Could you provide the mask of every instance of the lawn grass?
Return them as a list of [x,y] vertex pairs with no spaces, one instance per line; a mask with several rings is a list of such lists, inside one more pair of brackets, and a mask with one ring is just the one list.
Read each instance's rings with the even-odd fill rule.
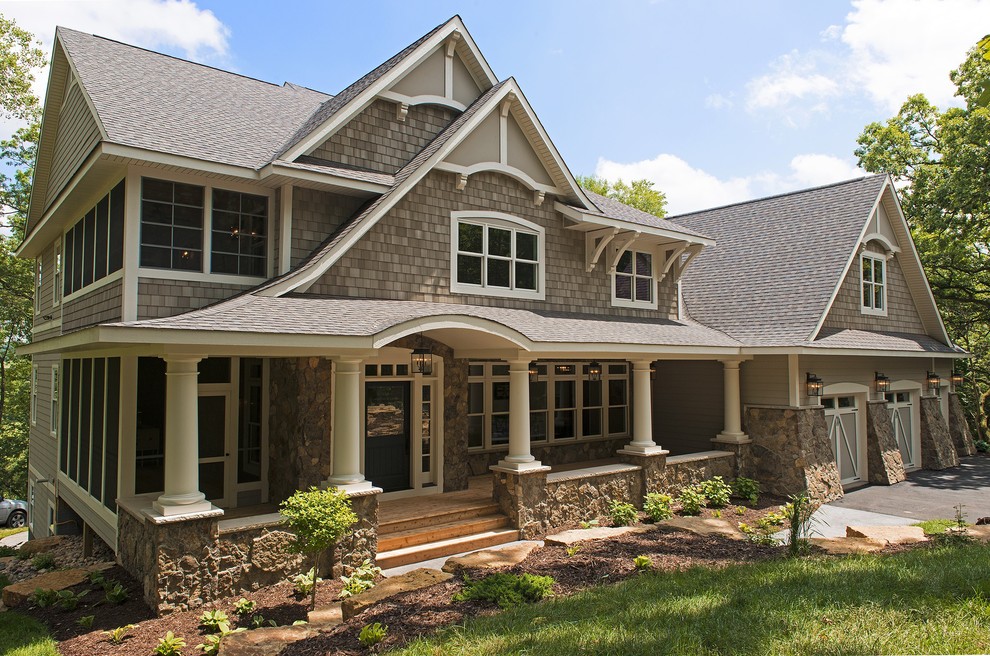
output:
[[58,656],[57,644],[49,635],[45,626],[36,620],[12,611],[0,613],[0,654],[7,656]]
[[25,526],[20,528],[0,528],[0,539],[13,535],[20,533],[27,532],[29,528]]
[[446,630],[430,640],[418,640],[397,653],[411,656],[461,654],[803,654],[988,653],[990,644],[990,546],[963,544],[918,549],[891,555],[867,555],[844,557],[810,557],[734,566],[722,570],[695,568],[681,572],[648,573],[622,583],[592,588],[574,596],[521,607]]
[[[926,535],[933,535],[945,533],[946,529],[958,526],[957,521],[952,519],[933,519],[913,524],[912,526],[921,527]],[[968,526],[970,524],[964,524]]]

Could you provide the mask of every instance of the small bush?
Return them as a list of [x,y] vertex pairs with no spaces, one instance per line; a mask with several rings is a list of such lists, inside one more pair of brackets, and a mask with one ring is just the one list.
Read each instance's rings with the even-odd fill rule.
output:
[[977,451],[982,453],[986,453],[990,452],[990,441],[984,440],[978,440],[974,443]]
[[274,627],[278,624],[273,620],[266,620],[261,614],[253,615],[250,621],[252,628],[256,629],[265,626],[266,622],[270,626]]
[[234,605],[234,612],[239,616],[243,616],[250,615],[256,609],[256,602],[248,600],[245,598],[240,598]]
[[107,638],[108,642],[115,645],[119,645],[123,643],[127,636],[128,631],[136,627],[136,625],[130,624],[123,626],[114,628],[114,629],[103,631],[103,633]]
[[740,516],[745,515],[746,511],[746,509],[742,506],[737,506],[735,509],[735,514]]
[[701,510],[706,504],[706,498],[698,485],[685,487],[678,498],[681,508],[682,514],[691,516],[700,514]]
[[358,638],[360,644],[366,647],[370,647],[382,641],[385,637],[387,633],[388,627],[377,622],[367,625],[365,625],[360,631]]
[[20,555],[19,551],[17,548],[6,545],[0,545],[0,557],[15,557]]
[[361,565],[355,569],[349,577],[345,576],[340,577],[342,581],[345,585],[340,594],[341,599],[356,595],[374,587],[376,578],[381,575],[381,569],[371,563],[369,559],[365,559]]
[[32,566],[37,570],[49,570],[54,568],[55,564],[54,556],[50,553],[44,552],[46,553],[39,553],[31,559]]
[[118,582],[114,581],[108,581],[104,583],[105,599],[109,604],[115,605],[119,605],[123,603],[129,598],[129,594],[125,588]]
[[98,570],[95,570],[88,573],[87,578],[89,582],[93,585],[102,587],[106,587],[106,580],[102,572]]
[[917,523],[912,525],[922,528],[924,533],[929,536],[945,533],[947,529],[957,526],[957,522],[952,519],[933,519]]
[[579,521],[580,528],[585,530],[597,527],[599,526],[599,520],[596,519],[588,521]]
[[59,600],[59,594],[57,590],[36,588],[30,597],[31,603],[40,608],[51,607]]
[[316,576],[316,567],[310,569],[308,573],[300,574],[294,576],[290,579],[297,595],[303,596],[310,595],[313,591],[316,584],[323,579]]
[[218,633],[223,634],[230,631],[230,624],[228,616],[224,611],[217,609],[218,610],[207,611],[202,614],[200,618],[200,625],[209,633]]
[[738,528],[747,538],[751,542],[768,546],[775,546],[779,545],[779,540],[772,535],[777,531],[770,525],[765,523],[757,527],[753,527],[745,523],[739,523]]
[[671,518],[673,514],[671,506],[674,499],[670,495],[654,492],[647,494],[644,503],[644,510],[651,520],[655,522],[663,521]]
[[729,504],[732,488],[725,482],[721,476],[716,476],[700,483],[700,490],[707,500],[707,506],[714,508],[723,508]]
[[760,491],[760,483],[754,479],[743,477],[739,477],[732,482],[732,495],[735,497],[745,499],[751,504],[757,504]]
[[505,608],[538,601],[552,594],[552,587],[555,581],[552,577],[527,574],[515,575],[504,573],[498,573],[489,575],[479,580],[466,582],[465,587],[453,597],[455,601],[472,600],[483,600],[495,603],[500,607]]
[[172,631],[167,631],[165,637],[159,639],[158,644],[152,652],[159,656],[181,656],[181,648],[186,647],[186,642],[180,637],[174,635]]
[[642,571],[652,569],[653,564],[651,559],[644,555],[640,555],[635,557],[633,561],[634,565],[637,570]]
[[202,650],[203,653],[208,656],[212,656],[219,654],[220,646],[223,636],[219,634],[212,634],[204,637],[204,642],[195,646],[196,649]]
[[809,532],[813,513],[815,509],[805,493],[790,495],[790,501],[785,507],[785,514],[789,521],[789,527],[787,543],[789,555],[794,557],[807,550]]
[[89,591],[85,590],[78,594],[73,593],[72,591],[67,589],[58,592],[57,595],[58,595],[56,603],[63,611],[74,611],[78,606],[80,601]]
[[582,547],[579,545],[574,545],[566,547],[565,552],[568,557],[572,557],[581,551]]
[[76,625],[82,628],[87,630],[91,629],[95,619],[95,615],[80,616],[76,621]]
[[638,515],[636,508],[632,504],[618,501],[612,501],[609,512],[613,526],[624,526],[632,524],[636,522]]

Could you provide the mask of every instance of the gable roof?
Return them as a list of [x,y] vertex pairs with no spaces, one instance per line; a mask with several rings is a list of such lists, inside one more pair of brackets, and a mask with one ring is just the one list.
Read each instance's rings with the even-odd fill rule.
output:
[[672,221],[712,236],[718,246],[703,250],[683,277],[682,291],[687,312],[696,322],[721,330],[747,344],[759,346],[783,346],[806,344],[814,338],[817,328],[847,270],[865,226],[887,182],[887,176],[878,175],[673,217]]

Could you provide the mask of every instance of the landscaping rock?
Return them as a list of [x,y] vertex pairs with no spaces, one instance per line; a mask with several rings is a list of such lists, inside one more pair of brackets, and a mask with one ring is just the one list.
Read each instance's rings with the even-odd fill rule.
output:
[[863,526],[859,527],[847,526],[846,532],[848,537],[865,538],[876,541],[882,544],[907,544],[928,541],[922,528],[915,526]]
[[67,570],[49,572],[5,587],[2,592],[2,603],[10,609],[24,603],[34,591],[39,588],[44,589],[63,590],[87,581],[89,571],[85,569],[71,569]]
[[866,553],[873,553],[881,551],[885,548],[886,544],[871,539],[850,537],[835,537],[831,538],[811,538],[810,543],[823,549],[828,553],[835,555],[842,555]]
[[649,529],[645,526],[625,526],[621,527],[598,527],[587,529],[574,529],[546,537],[544,541],[546,545],[569,546],[579,542],[606,539],[631,533],[640,533]]
[[442,567],[442,571],[452,573],[462,569],[485,568],[495,568],[512,566],[521,562],[539,545],[535,542],[527,542],[500,549],[490,549],[479,551],[463,556],[448,559]]
[[742,540],[746,538],[731,521],[723,519],[698,517],[685,517],[677,516],[663,522],[662,525],[690,532],[699,535],[720,535],[735,540]]
[[20,553],[28,556],[32,556],[39,553],[51,551],[57,547],[63,540],[63,536],[52,536],[48,537],[32,539],[24,543],[19,549]]
[[229,634],[222,640],[219,652],[220,656],[275,656],[289,644],[318,635],[317,630],[306,625],[297,626],[269,627]]
[[336,603],[328,606],[318,608],[308,613],[307,620],[311,626],[326,627],[335,626],[343,622],[341,603]]
[[433,569],[419,568],[398,576],[388,578],[369,590],[343,601],[341,606],[342,610],[343,620],[347,621],[367,608],[376,604],[386,598],[400,593],[419,589],[440,583],[452,578],[452,574]]
[[971,526],[966,528],[966,534],[973,537],[978,540],[984,542],[990,542],[990,525],[979,525],[977,526]]

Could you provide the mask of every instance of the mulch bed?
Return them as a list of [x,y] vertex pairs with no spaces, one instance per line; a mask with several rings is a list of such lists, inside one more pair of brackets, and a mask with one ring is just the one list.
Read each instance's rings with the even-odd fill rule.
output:
[[[523,563],[503,571],[554,576],[554,594],[564,597],[591,586],[620,581],[637,574],[632,559],[642,554],[651,558],[655,571],[675,571],[698,565],[717,567],[778,557],[784,550],[716,536],[699,536],[660,525],[641,533],[628,534],[619,538],[582,543],[579,550],[569,556],[565,547],[548,546],[534,550]],[[75,612],[54,608],[22,608],[18,609],[48,624],[63,656],[149,654],[168,630],[186,639],[186,654],[200,653],[193,649],[205,635],[198,622],[205,610],[223,609],[236,629],[239,621],[232,608],[240,596],[214,602],[193,610],[156,618],[144,603],[140,584],[118,566],[106,571],[105,578],[118,580],[129,590],[129,600],[118,606],[107,605],[100,587],[86,584],[75,587],[74,592],[91,589]],[[316,656],[330,653],[348,655],[370,653],[356,639],[361,627],[377,621],[390,627],[386,639],[370,651],[377,652],[393,648],[469,618],[498,612],[498,608],[486,602],[454,602],[452,598],[462,587],[460,576],[445,583],[392,597],[344,624],[322,632],[318,637],[286,646],[281,656]],[[282,626],[307,618],[308,600],[296,596],[289,582],[242,595],[258,604],[255,613]],[[775,510],[785,500],[767,497],[754,507],[736,512],[735,506],[716,512],[705,508],[701,516],[718,516],[735,524],[743,521],[751,525],[769,510]],[[317,607],[335,602],[343,585],[339,580],[320,583]],[[137,624],[122,645],[111,645],[102,631],[128,624]],[[79,627],[78,618],[94,614],[92,629]],[[498,570],[468,572],[477,578]],[[250,618],[245,618],[241,625],[250,627]]]

